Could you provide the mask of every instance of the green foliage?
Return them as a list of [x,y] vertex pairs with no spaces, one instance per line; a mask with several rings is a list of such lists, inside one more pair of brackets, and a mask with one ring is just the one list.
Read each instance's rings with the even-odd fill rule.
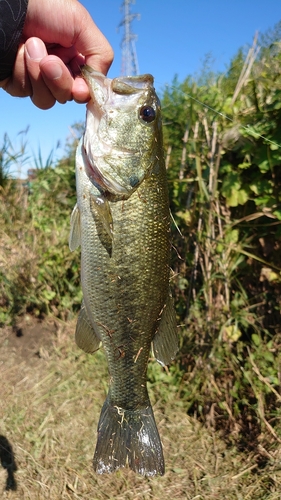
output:
[[175,80],[171,89],[165,89],[163,96],[164,133],[172,213],[180,233],[174,228],[173,283],[177,311],[182,333],[182,344],[177,367],[182,376],[181,393],[191,413],[217,428],[222,429],[243,446],[257,447],[265,435],[274,441],[279,440],[280,430],[277,426],[281,416],[280,408],[279,345],[280,340],[281,270],[280,241],[281,199],[280,178],[281,156],[281,70],[281,44],[276,42],[258,51],[255,42],[248,55],[238,52],[225,76],[217,75],[216,80],[205,75],[201,83],[188,78],[181,84]]
[[28,158],[27,159],[25,148],[26,150],[26,143],[25,138],[27,130],[17,134],[21,136],[21,141],[20,145],[17,150],[13,145],[10,139],[7,134],[4,134],[3,140],[0,151],[0,188],[4,188],[9,182],[10,186],[11,184],[12,175],[15,175],[16,170],[20,170],[22,166]]
[[6,183],[0,194],[1,198],[1,218],[3,222],[0,235],[1,242],[0,265],[1,308],[0,321],[15,323],[18,316],[29,312],[39,316],[50,313],[65,319],[74,311],[80,307],[82,297],[79,285],[80,277],[80,271],[79,252],[70,253],[68,246],[69,223],[71,211],[75,203],[75,178],[74,169],[64,160],[55,169],[50,166],[41,169],[37,169],[35,178],[27,185],[18,184],[15,189],[15,181]]

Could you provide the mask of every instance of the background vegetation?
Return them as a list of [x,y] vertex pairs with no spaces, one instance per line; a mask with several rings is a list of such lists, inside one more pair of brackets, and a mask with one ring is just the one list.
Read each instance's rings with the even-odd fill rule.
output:
[[[157,382],[161,382],[159,397],[164,403],[171,391],[176,394],[185,412],[221,434],[227,445],[234,445],[238,451],[254,453],[256,467],[265,467],[281,443],[281,355],[280,351],[281,337],[280,315],[281,285],[281,22],[272,31],[254,41],[253,46],[247,54],[240,50],[230,64],[226,74],[213,74],[206,64],[198,78],[187,77],[184,82],[175,81],[162,92],[165,150],[173,219],[173,286],[182,348],[168,375],[160,369],[149,371],[149,382],[158,389]],[[41,318],[50,314],[64,321],[70,319],[80,306],[81,294],[79,283],[79,253],[70,253],[68,248],[69,218],[75,199],[74,156],[76,141],[69,141],[65,156],[57,165],[37,163],[36,177],[29,184],[21,185],[9,175],[11,165],[24,160],[24,142],[21,151],[14,151],[6,136],[0,151],[0,207],[2,223],[0,230],[0,322],[16,327],[21,317],[28,313]],[[76,125],[77,134],[81,133],[81,127]]]
[[163,107],[168,174],[170,182],[172,210],[181,234],[174,228],[174,285],[177,310],[183,330],[182,343],[179,365],[182,371],[182,397],[186,399],[188,411],[193,412],[202,420],[223,431],[229,440],[234,440],[241,447],[258,448],[262,441],[280,443],[280,329],[281,255],[280,251],[281,221],[280,169],[281,165],[281,65],[280,24],[273,32],[263,39],[263,45],[258,48],[256,38],[248,54],[238,53],[232,62],[226,75],[203,74],[197,83],[188,77],[181,85],[175,81],[173,87],[164,91]]

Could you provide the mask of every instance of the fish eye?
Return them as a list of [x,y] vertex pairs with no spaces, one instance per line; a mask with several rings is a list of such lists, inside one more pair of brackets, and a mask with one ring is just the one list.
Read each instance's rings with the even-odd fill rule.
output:
[[139,114],[141,119],[146,122],[148,123],[152,122],[155,118],[156,117],[156,113],[153,107],[148,105],[144,105],[146,106],[141,107]]

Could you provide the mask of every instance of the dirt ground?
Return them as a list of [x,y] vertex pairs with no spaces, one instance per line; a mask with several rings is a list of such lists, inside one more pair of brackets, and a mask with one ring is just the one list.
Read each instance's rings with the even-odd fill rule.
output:
[[26,379],[30,374],[35,372],[40,373],[41,363],[41,359],[47,355],[48,350],[51,346],[57,330],[57,324],[55,321],[51,322],[42,322],[28,316],[20,323],[15,327],[6,327],[0,329],[0,369],[2,384],[2,394],[0,405],[3,409],[0,414],[0,462],[3,469],[0,468],[0,492],[17,491],[18,487],[16,476],[18,470],[17,461],[15,457],[15,446],[7,438],[3,431],[5,419],[5,405],[9,400],[9,394],[12,388],[14,389]]
[[28,362],[29,365],[35,363],[38,358],[40,358],[40,352],[51,345],[54,335],[58,328],[56,321],[43,322],[27,316],[26,320],[21,322],[14,328],[9,327],[1,329],[1,339],[0,362],[5,363],[9,361],[14,363],[16,359],[16,363],[23,362]]
[[238,453],[234,448],[228,448],[223,440],[215,433],[202,427],[198,422],[187,415],[183,403],[172,389],[162,400],[156,387],[149,387],[156,419],[163,444],[166,463],[166,473],[164,477],[148,478],[139,476],[126,469],[111,475],[96,475],[92,469],[91,463],[95,445],[97,424],[101,407],[107,391],[107,369],[103,353],[99,351],[93,356],[82,353],[74,344],[74,323],[68,324],[52,319],[41,322],[28,317],[15,328],[0,328],[0,364],[1,382],[0,421],[0,497],[13,500],[110,499],[127,500],[170,499],[207,500],[223,499],[252,500],[281,499],[281,452],[269,454],[267,465],[263,470],[259,469],[255,456]]

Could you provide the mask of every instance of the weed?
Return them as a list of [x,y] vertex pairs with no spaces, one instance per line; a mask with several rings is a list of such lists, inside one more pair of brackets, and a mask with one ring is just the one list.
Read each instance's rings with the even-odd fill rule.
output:
[[[181,85],[175,83],[171,91],[167,90],[163,97],[163,107],[168,173],[173,216],[181,231],[173,230],[173,263],[174,275],[172,280],[181,330],[182,343],[177,365],[178,373],[182,373],[182,379],[177,385],[190,415],[195,415],[209,426],[221,431],[226,439],[244,449],[248,447],[258,453],[259,445],[269,448],[280,442],[280,361],[279,356],[281,275],[279,211],[281,202],[277,166],[280,162],[279,132],[274,126],[280,119],[280,106],[276,105],[275,91],[280,92],[280,70],[276,64],[268,67],[264,50],[261,59],[254,60],[258,54],[256,38],[245,62],[240,60],[241,72],[236,85],[232,87],[228,78],[214,80],[212,76],[207,86],[197,84],[188,79]],[[272,87],[267,84],[272,77],[275,83]],[[260,110],[258,116],[252,100]],[[275,102],[274,106],[268,106],[267,102]],[[257,93],[253,97],[253,84]]]
[[6,182],[0,193],[0,210],[3,223],[0,235],[0,271],[1,303],[0,322],[4,323],[8,321],[15,325],[18,317],[28,312],[32,313],[39,317],[51,313],[59,317],[66,318],[80,307],[82,297],[79,285],[80,261],[78,252],[70,253],[68,247],[69,224],[70,214],[75,202],[75,180],[73,168],[63,162],[60,167],[53,168],[49,167],[37,170],[35,178],[27,185],[19,184],[15,187],[15,181]]

